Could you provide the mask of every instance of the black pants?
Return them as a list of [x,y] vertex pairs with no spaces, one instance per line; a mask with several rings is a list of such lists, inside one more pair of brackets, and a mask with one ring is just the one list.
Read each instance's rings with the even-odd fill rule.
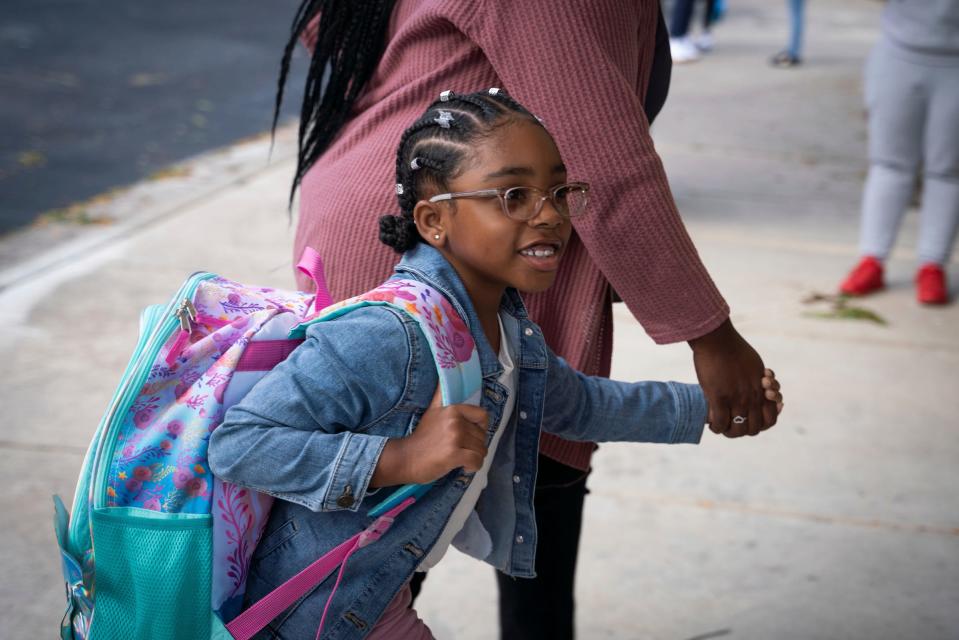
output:
[[[670,25],[670,35],[677,38],[686,36],[692,19],[694,0],[677,0],[674,2]],[[703,26],[704,30],[708,30],[712,22],[712,17],[715,11],[715,0],[707,0],[706,3],[703,21]]]
[[501,640],[571,640],[574,636],[574,582],[582,518],[582,511],[588,473],[567,466],[540,455],[534,504],[537,524],[537,550],[535,564],[537,575],[534,579],[512,578],[497,572]]

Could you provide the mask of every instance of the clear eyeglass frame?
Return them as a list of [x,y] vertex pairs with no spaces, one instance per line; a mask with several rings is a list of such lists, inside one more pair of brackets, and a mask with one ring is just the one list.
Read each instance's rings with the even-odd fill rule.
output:
[[[460,198],[482,199],[495,197],[499,199],[504,215],[512,219],[523,222],[533,219],[539,215],[546,200],[550,199],[555,210],[564,218],[576,218],[585,212],[588,202],[589,183],[580,182],[570,182],[557,185],[545,192],[539,188],[528,186],[518,186],[439,194],[430,198],[430,202],[448,201]],[[570,207],[569,194],[574,194],[574,205]]]

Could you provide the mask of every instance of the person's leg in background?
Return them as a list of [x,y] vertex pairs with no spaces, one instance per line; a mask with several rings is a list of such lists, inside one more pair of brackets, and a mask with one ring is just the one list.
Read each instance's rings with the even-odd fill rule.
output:
[[883,262],[891,252],[903,216],[912,198],[921,158],[927,103],[927,96],[920,68],[896,55],[889,43],[880,40],[867,62],[865,85],[866,106],[868,110],[869,152],[870,165],[863,192],[860,235],[860,261],[840,286],[840,291],[848,295],[865,295],[884,287]]
[[706,0],[704,9],[702,25],[702,32],[693,38],[695,45],[702,53],[707,53],[713,50],[715,46],[715,39],[712,33],[711,29],[716,19],[717,5],[718,0]]
[[694,0],[675,0],[672,11],[670,23],[670,42],[672,59],[674,63],[683,63],[696,61],[700,57],[698,49],[689,36],[689,30],[692,18]]
[[805,0],[788,0],[790,27],[789,43],[786,49],[778,53],[770,60],[774,66],[785,67],[791,67],[799,65],[802,59],[802,54],[805,14]]
[[928,66],[925,70],[929,80],[929,105],[924,139],[925,149],[923,164],[923,188],[921,197],[918,254],[920,266],[916,279],[918,301],[928,304],[943,304],[949,301],[944,268],[951,257],[959,227],[959,56],[952,66],[943,65],[941,57],[937,57],[938,64]]
[[790,20],[790,37],[788,51],[793,55],[796,60],[801,60],[804,28],[804,14],[805,0],[789,0]]
[[501,640],[572,640],[574,636],[574,584],[584,498],[587,492],[586,480],[589,473],[568,466],[540,454],[534,503],[538,535],[536,557],[537,577],[532,579],[512,578],[497,571]]

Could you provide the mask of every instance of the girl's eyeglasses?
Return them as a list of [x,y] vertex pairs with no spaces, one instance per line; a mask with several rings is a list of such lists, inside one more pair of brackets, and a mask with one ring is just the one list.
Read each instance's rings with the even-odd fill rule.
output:
[[430,203],[461,198],[499,198],[503,212],[507,217],[519,221],[527,221],[534,218],[541,212],[544,202],[549,199],[558,213],[565,218],[574,218],[584,213],[588,200],[589,184],[580,182],[558,184],[546,192],[535,187],[521,186],[439,194],[429,199]]

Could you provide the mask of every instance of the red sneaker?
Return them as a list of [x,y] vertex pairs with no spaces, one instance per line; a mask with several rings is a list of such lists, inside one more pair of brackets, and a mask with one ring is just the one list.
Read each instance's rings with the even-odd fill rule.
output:
[[946,304],[948,301],[948,296],[944,271],[938,264],[932,263],[928,263],[921,266],[916,276],[917,298],[920,303],[927,304]]
[[884,288],[883,265],[879,260],[872,256],[865,256],[847,276],[840,286],[840,293],[852,296],[862,296],[880,290]]

